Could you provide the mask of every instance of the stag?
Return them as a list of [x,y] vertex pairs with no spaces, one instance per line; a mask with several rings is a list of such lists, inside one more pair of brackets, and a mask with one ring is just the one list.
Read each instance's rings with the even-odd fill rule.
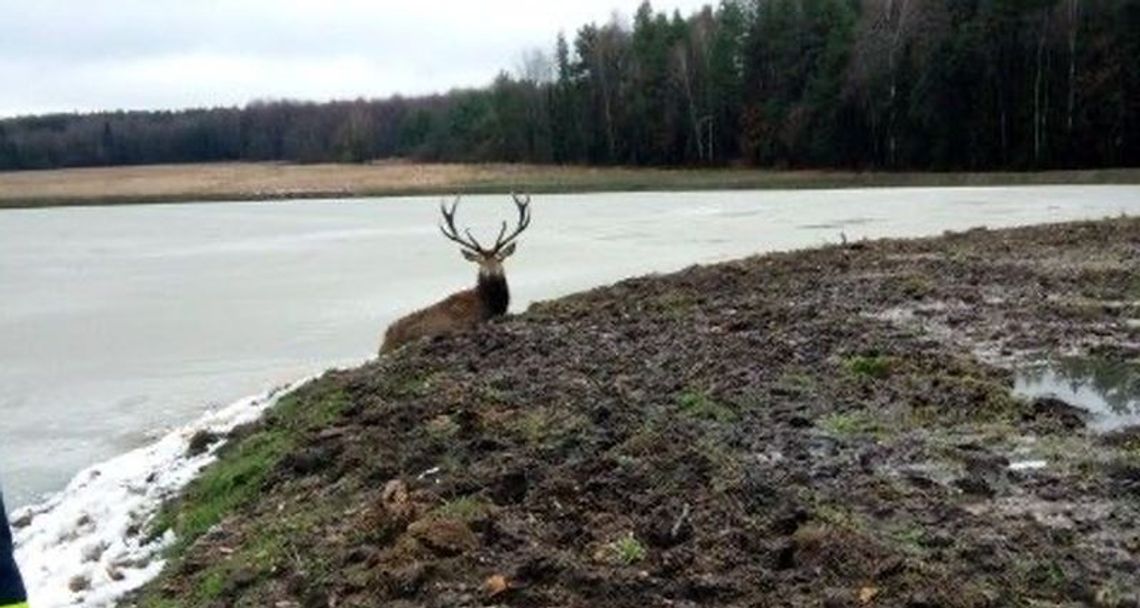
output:
[[455,215],[460,200],[457,196],[449,209],[446,203],[441,203],[442,222],[439,229],[447,239],[458,244],[464,258],[479,265],[476,287],[455,293],[435,304],[397,320],[387,328],[380,350],[381,354],[388,353],[409,342],[425,337],[444,335],[466,331],[494,317],[505,314],[509,305],[509,291],[503,268],[503,261],[515,252],[515,239],[530,225],[530,196],[511,193],[518,215],[514,229],[508,234],[508,224],[504,220],[493,247],[485,248],[476,240],[469,229],[463,231],[465,238],[455,226]]

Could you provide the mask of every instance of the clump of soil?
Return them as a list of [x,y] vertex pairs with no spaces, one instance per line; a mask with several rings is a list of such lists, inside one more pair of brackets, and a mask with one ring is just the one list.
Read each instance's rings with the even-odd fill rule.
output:
[[[345,403],[330,423],[302,431],[299,449],[274,464],[253,499],[237,506],[194,542],[134,602],[151,605],[404,606],[877,606],[1135,605],[1140,558],[1140,444],[1127,434],[1105,439],[1088,433],[1058,406],[1013,398],[1007,362],[1081,351],[1135,362],[1140,342],[1140,220],[1122,219],[994,232],[982,230],[915,241],[886,240],[760,257],[625,282],[534,307],[468,334],[419,342],[353,371],[331,373],[295,394],[299,412],[335,394]],[[222,451],[224,461],[288,420],[270,419]]]
[[194,457],[206,452],[211,446],[222,439],[218,434],[204,429],[196,432],[189,438],[186,454],[189,457]]

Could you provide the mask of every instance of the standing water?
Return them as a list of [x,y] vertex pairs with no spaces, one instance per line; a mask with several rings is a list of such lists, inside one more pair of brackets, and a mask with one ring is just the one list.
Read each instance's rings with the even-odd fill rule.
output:
[[1094,430],[1104,432],[1140,425],[1140,372],[1134,364],[1084,357],[1069,357],[1050,363],[1027,367],[1015,373],[1015,394],[1031,398],[1042,397],[1055,398],[1088,412],[1090,417],[1088,426]]

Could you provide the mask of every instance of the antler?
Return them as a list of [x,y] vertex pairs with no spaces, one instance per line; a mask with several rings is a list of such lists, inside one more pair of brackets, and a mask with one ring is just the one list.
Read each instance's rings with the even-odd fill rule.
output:
[[504,235],[507,228],[507,221],[502,222],[501,228],[496,240],[493,251],[497,252],[516,238],[529,226],[531,216],[529,211],[530,195],[517,195],[512,192],[511,196],[517,208],[519,216],[516,227],[504,240]]
[[473,251],[481,254],[484,250],[468,229],[465,232],[469,240],[464,240],[459,234],[454,223],[455,214],[460,200],[460,196],[456,196],[449,211],[445,202],[441,202],[441,212],[444,218],[444,222],[439,226],[442,233],[445,237],[465,248]]
[[449,210],[445,202],[441,202],[441,210],[444,220],[440,225],[440,230],[445,237],[465,248],[484,255],[497,253],[515,239],[530,225],[530,214],[529,207],[530,199],[529,195],[517,195],[513,193],[511,195],[518,211],[518,220],[515,229],[507,236],[507,221],[502,222],[495,244],[491,249],[484,249],[468,228],[462,232],[466,235],[466,240],[461,236],[455,225],[455,215],[460,198],[457,195]]

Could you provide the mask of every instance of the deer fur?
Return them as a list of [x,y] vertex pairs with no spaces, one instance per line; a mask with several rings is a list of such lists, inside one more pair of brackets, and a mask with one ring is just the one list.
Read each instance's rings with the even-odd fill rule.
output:
[[389,353],[403,345],[421,338],[452,334],[468,331],[494,317],[504,315],[509,308],[510,294],[503,267],[504,260],[514,253],[516,245],[513,240],[529,225],[529,197],[513,196],[519,212],[519,223],[511,235],[504,239],[506,228],[505,221],[493,248],[484,249],[467,231],[467,239],[461,238],[454,226],[454,216],[458,201],[458,197],[450,210],[443,208],[444,222],[441,229],[445,237],[460,244],[463,257],[479,266],[476,287],[455,293],[428,307],[410,314],[394,322],[386,329],[379,354]]

